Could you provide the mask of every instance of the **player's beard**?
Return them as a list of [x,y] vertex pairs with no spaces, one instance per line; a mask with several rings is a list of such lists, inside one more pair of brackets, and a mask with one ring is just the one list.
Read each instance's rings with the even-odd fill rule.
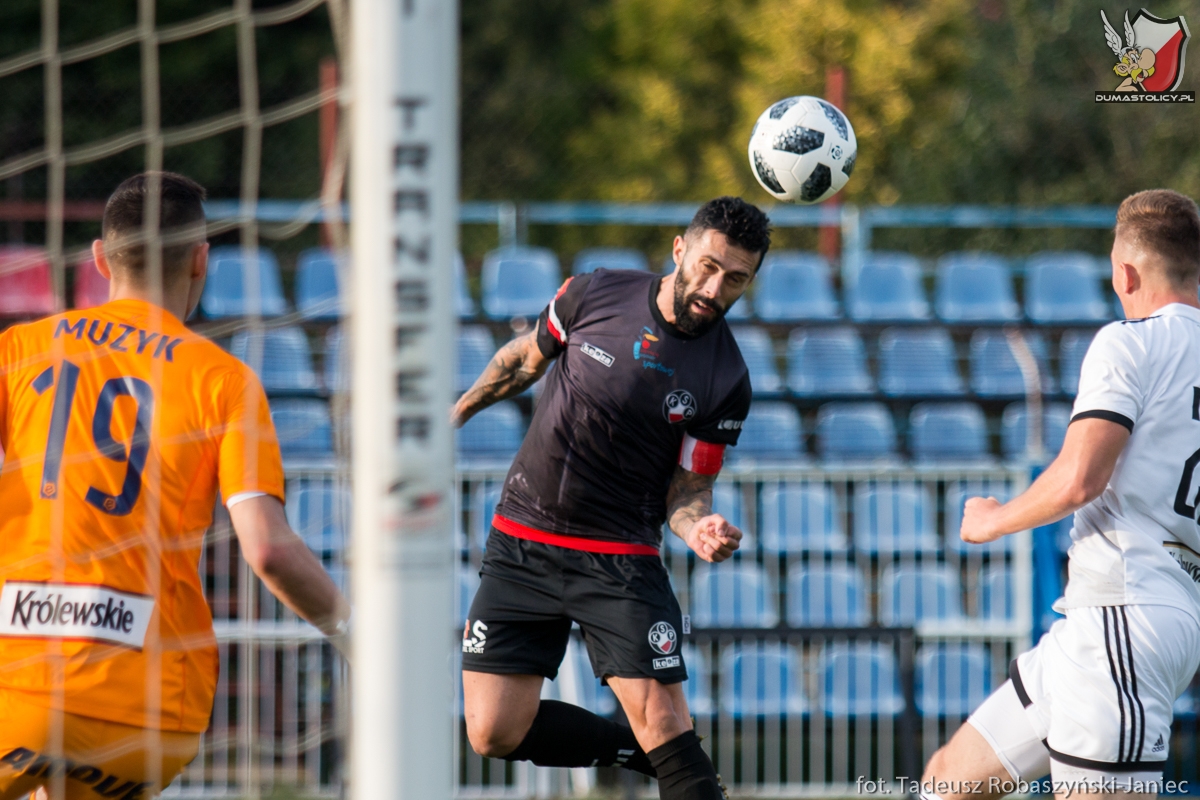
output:
[[[677,278],[674,292],[673,307],[676,320],[675,324],[678,329],[689,336],[701,336],[715,326],[725,315],[727,309],[723,307],[715,300],[704,297],[697,293],[685,295],[685,289],[682,281]],[[697,303],[716,312],[710,317],[700,317],[693,312],[691,307],[693,302]]]

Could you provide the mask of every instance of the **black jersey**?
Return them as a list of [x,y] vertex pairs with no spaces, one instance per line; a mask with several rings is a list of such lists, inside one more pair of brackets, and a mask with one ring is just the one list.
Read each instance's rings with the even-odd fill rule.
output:
[[724,319],[701,336],[689,337],[664,319],[655,302],[662,278],[647,272],[602,270],[569,279],[539,318],[538,346],[546,357],[555,358],[528,432],[508,474],[496,515],[541,532],[658,547],[666,514],[665,497],[686,436],[702,442],[735,445],[752,401],[748,369]]

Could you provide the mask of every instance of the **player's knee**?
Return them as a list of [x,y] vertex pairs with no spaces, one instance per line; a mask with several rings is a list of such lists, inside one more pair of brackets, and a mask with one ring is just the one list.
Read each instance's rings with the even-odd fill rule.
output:
[[475,753],[481,756],[489,758],[502,758],[513,752],[519,745],[528,731],[519,731],[494,721],[485,722],[468,719],[467,724],[467,731],[468,739]]

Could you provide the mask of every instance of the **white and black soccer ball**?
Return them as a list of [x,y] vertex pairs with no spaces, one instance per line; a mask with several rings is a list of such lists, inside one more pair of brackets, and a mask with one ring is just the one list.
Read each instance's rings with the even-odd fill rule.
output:
[[854,131],[848,119],[839,109],[822,99],[810,96],[786,98],[774,104],[760,115],[751,134],[748,151],[750,163],[756,177],[764,189],[778,199],[803,204],[817,203],[832,197],[847,183],[855,165],[857,146]]

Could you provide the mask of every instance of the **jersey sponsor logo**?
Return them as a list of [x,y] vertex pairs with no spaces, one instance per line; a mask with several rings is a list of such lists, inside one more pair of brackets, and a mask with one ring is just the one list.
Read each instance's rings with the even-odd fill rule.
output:
[[138,782],[131,780],[124,780],[115,773],[107,773],[98,767],[16,746],[0,757],[0,765],[21,773],[21,777],[38,778],[56,775],[80,782],[102,797],[119,798],[123,800],[140,800],[149,796],[145,793],[154,786],[153,782]]
[[675,629],[670,623],[663,621],[657,623],[651,627],[648,635],[649,643],[655,651],[664,655],[670,655],[675,651],[677,644],[677,637]]
[[670,657],[657,658],[653,659],[652,663],[655,670],[681,667],[681,660],[679,656],[668,656]]
[[483,654],[486,641],[486,633],[488,626],[477,619],[473,626],[469,620],[467,620],[464,629],[464,634],[462,648],[462,653],[475,654]]
[[1194,582],[1200,584],[1200,555],[1181,543],[1169,542],[1164,542],[1163,545],[1172,557]]
[[120,644],[140,649],[143,645],[146,633],[155,604],[153,598],[119,591],[102,586],[24,582],[6,582],[0,597],[0,636],[55,638],[81,638]]
[[669,376],[673,376],[675,370],[660,363],[658,351],[654,349],[660,340],[649,327],[643,326],[639,335],[633,346],[633,352],[634,358],[642,363],[643,369],[652,369],[664,373]]
[[679,389],[669,393],[664,400],[663,407],[664,418],[671,424],[677,424],[689,421],[696,415],[697,407],[694,397],[687,390]]
[[613,356],[605,351],[586,342],[581,345],[581,352],[601,363],[606,367],[611,367],[615,360]]
[[720,420],[717,426],[718,430],[727,430],[731,431],[736,430],[741,430],[745,421],[741,420]]

